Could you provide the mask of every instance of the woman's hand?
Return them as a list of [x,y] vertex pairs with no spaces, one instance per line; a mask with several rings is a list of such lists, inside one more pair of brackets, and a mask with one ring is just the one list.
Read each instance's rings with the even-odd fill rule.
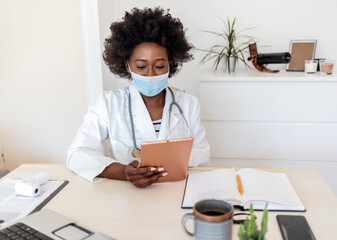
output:
[[156,182],[159,178],[167,175],[167,174],[162,167],[157,168],[155,167],[138,167],[139,162],[136,160],[125,166],[124,171],[125,176],[127,181],[131,182],[131,183],[137,187],[145,187],[151,185],[151,184]]

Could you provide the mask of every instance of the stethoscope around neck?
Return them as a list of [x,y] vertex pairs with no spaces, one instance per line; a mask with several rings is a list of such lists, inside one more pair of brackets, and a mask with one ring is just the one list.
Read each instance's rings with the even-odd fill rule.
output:
[[[133,143],[133,149],[131,153],[132,157],[136,158],[140,158],[141,154],[141,150],[138,148],[137,148],[135,135],[134,124],[132,114],[131,102],[131,98],[130,89],[129,92],[128,98],[129,104],[129,114],[131,127]],[[192,137],[192,132],[189,124],[188,121],[187,121],[182,109],[180,106],[175,100],[174,94],[171,88],[170,87],[166,87],[168,88],[170,92],[172,97],[172,101],[169,107],[169,138],[172,139],[171,134],[171,129],[170,125],[171,119],[171,114],[173,106],[175,105],[178,109],[188,127],[190,132],[190,136]]]

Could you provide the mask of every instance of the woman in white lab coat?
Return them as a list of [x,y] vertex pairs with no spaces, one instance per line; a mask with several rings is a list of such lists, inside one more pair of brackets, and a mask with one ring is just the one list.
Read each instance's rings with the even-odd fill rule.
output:
[[[142,142],[175,138],[182,138],[189,137],[191,133],[194,139],[189,166],[209,166],[209,147],[206,137],[205,130],[200,121],[200,108],[197,98],[189,94],[168,87],[168,78],[177,73],[182,63],[192,59],[190,52],[192,46],[187,42],[184,29],[179,19],[174,18],[167,12],[159,8],[150,9],[146,8],[142,10],[135,8],[130,12],[126,12],[122,21],[116,22],[111,25],[111,36],[105,40],[104,60],[114,74],[132,79],[131,85],[127,88],[108,91],[103,93],[90,108],[68,152],[67,166],[71,170],[90,181],[94,181],[103,178],[126,180],[138,187],[144,187],[156,182],[160,177],[168,175],[165,169],[153,167],[137,167],[140,160],[138,150]],[[103,142],[108,139],[111,147],[111,156],[106,156],[100,151]],[[170,118],[170,129],[169,125],[169,107],[174,98],[183,112],[181,115],[178,106],[173,106]]]

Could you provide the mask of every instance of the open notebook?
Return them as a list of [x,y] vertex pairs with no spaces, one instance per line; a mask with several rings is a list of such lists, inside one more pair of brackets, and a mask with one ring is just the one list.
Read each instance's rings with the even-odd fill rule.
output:
[[[253,204],[253,208],[257,210],[263,210],[267,201],[268,203],[268,210],[289,211],[305,211],[305,209],[288,178],[285,173],[275,173],[254,169],[245,168],[236,172],[234,169],[223,169],[192,174],[189,174],[186,183],[184,196],[182,206],[182,208],[189,208],[193,207],[194,203],[203,199],[208,199],[213,198],[225,200],[236,206],[240,206],[245,209],[249,209],[251,203]],[[237,174],[240,176],[243,190],[243,194],[240,194],[238,189]]]

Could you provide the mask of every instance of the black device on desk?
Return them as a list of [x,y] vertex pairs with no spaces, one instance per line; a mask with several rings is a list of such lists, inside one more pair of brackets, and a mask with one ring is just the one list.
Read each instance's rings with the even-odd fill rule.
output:
[[282,234],[283,239],[286,240],[314,240],[316,239],[305,217],[300,215],[277,215],[276,218]]

